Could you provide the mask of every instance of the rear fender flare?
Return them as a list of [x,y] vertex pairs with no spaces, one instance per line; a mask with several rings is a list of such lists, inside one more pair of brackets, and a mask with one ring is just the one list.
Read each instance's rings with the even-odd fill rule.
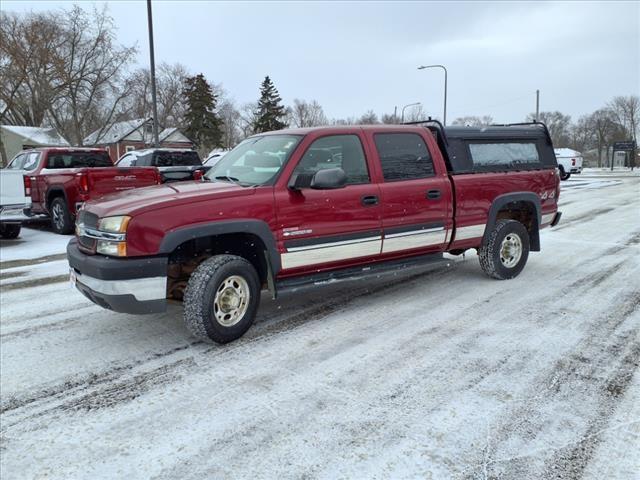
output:
[[490,208],[482,243],[483,247],[487,242],[488,238],[496,223],[498,212],[507,204],[515,202],[523,202],[531,205],[535,213],[534,220],[530,234],[530,251],[540,251],[539,229],[541,222],[541,209],[539,196],[532,192],[515,192],[502,195],[495,198]]
[[69,204],[67,196],[64,188],[58,186],[48,187],[45,197],[46,205],[46,209],[50,214],[50,207],[53,200],[51,199],[60,196],[62,196],[64,199],[68,209],[69,209]]

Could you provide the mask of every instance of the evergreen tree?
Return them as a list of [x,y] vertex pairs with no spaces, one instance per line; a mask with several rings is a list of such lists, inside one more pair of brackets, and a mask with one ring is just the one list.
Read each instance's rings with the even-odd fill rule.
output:
[[186,112],[184,116],[184,120],[185,128],[184,132],[186,136],[195,142],[200,149],[208,152],[211,148],[222,146],[222,122],[215,112],[217,97],[213,92],[211,87],[202,74],[185,79],[185,87],[183,92],[186,102]]
[[256,119],[253,125],[254,132],[258,133],[276,130],[280,130],[286,128],[287,124],[283,121],[286,116],[286,112],[285,108],[281,103],[282,100],[269,76],[266,76],[261,85],[261,95],[258,104],[258,108],[256,114]]

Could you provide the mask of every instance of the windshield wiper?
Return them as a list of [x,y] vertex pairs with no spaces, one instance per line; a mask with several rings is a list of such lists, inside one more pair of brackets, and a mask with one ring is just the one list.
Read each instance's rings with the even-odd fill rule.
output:
[[216,176],[215,179],[218,180],[228,181],[238,185],[241,185],[239,179],[235,177],[229,176]]

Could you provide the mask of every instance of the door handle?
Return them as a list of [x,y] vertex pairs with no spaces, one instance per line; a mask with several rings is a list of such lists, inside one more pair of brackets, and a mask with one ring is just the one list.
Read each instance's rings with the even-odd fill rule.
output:
[[440,198],[441,194],[441,191],[436,189],[437,190],[431,190],[427,191],[426,196],[427,199],[436,199]]
[[378,204],[378,197],[374,195],[368,195],[370,196],[365,196],[361,197],[361,204],[365,206],[376,205]]

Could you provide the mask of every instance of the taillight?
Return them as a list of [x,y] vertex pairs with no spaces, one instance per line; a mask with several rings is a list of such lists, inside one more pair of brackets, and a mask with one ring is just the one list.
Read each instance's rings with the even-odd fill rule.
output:
[[576,159],[574,159],[576,158],[572,159],[572,166],[575,166],[576,164]]
[[25,197],[26,196],[29,197],[31,196],[31,178],[28,176],[23,176]]
[[200,170],[195,170],[193,174],[193,179],[196,181],[198,181],[202,180],[203,176],[203,172]]
[[88,177],[86,173],[79,173],[77,174],[78,180],[78,182],[80,193],[87,193],[89,192],[89,188]]

